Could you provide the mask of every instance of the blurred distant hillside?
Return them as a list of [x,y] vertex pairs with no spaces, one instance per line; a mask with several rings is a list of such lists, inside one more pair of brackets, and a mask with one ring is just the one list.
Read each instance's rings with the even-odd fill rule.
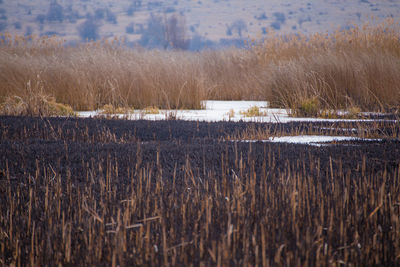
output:
[[261,39],[272,31],[282,34],[293,33],[305,33],[322,32],[349,27],[354,24],[361,24],[366,21],[378,21],[388,17],[400,18],[400,2],[396,0],[382,0],[378,1],[360,0],[322,0],[318,1],[304,0],[292,0],[288,1],[270,0],[170,0],[161,1],[141,0],[123,0],[115,1],[93,0],[0,0],[0,32],[27,35],[55,35],[62,36],[67,42],[72,44],[81,41],[111,38],[124,38],[128,45],[139,45],[151,48],[172,48],[198,50],[205,47],[236,46],[243,45],[246,39]]

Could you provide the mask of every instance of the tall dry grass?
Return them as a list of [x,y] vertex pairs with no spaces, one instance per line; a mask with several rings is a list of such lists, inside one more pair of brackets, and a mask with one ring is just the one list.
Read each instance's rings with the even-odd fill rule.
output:
[[363,110],[371,110],[380,111],[398,109],[400,104],[400,31],[399,23],[389,19],[379,25],[365,24],[361,27],[356,26],[348,30],[339,30],[331,34],[320,34],[270,38],[264,43],[255,45],[253,49],[262,64],[266,66],[269,77],[264,93],[265,97],[276,105],[288,107],[298,111],[306,103],[314,102],[318,109],[337,109],[357,107]]
[[107,104],[140,108],[151,106],[163,108],[200,108],[200,101],[205,99],[232,100],[269,100],[275,105],[293,109],[297,115],[316,115],[304,111],[304,105],[313,105],[310,110],[358,108],[372,111],[397,110],[400,105],[400,26],[398,22],[389,19],[380,25],[367,24],[347,30],[337,31],[331,34],[280,36],[272,34],[263,42],[255,42],[249,45],[247,49],[229,49],[217,51],[192,52],[133,49],[125,47],[121,41],[88,43],[73,47],[65,47],[63,41],[57,38],[39,37],[22,37],[5,34],[1,37],[0,56],[0,103],[10,96],[24,96],[27,82],[43,84],[45,93],[56,98],[57,102],[69,104],[76,110],[89,110],[101,107]]

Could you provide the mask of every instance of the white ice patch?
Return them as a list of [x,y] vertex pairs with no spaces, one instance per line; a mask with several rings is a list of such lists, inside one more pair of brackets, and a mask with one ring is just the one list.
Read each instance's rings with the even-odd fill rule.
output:
[[243,142],[259,142],[257,141],[265,142],[286,143],[299,144],[303,144],[312,145],[316,146],[327,145],[327,143],[332,143],[346,141],[379,141],[382,139],[365,139],[356,137],[340,136],[329,136],[309,135],[301,135],[297,136],[291,136],[271,137],[265,140],[237,140]]
[[[119,114],[113,115],[121,118],[125,118],[133,120],[143,119],[148,120],[165,120],[171,118],[190,121],[206,121],[210,122],[225,121],[244,121],[259,122],[284,123],[292,121],[329,121],[334,122],[345,121],[349,122],[354,121],[375,121],[373,120],[365,120],[333,119],[311,118],[295,118],[289,116],[288,110],[284,109],[268,108],[269,103],[265,101],[218,101],[209,100],[201,102],[203,109],[199,110],[159,110],[159,114],[147,114],[142,110],[136,110],[130,114]],[[266,114],[264,116],[259,116],[247,117],[241,113],[254,106],[258,106],[260,113]],[[101,110],[96,110],[98,111],[77,112],[79,117],[92,117],[100,115],[101,117]]]
[[234,109],[236,111],[244,111],[252,107],[256,106],[260,108],[268,108],[269,104],[269,102],[265,101],[223,101],[207,100],[205,101],[201,101],[201,106],[205,108],[203,109],[218,111],[216,110],[229,111],[230,109]]
[[361,139],[356,137],[336,136],[329,136],[307,135],[300,135],[298,136],[290,136],[274,137],[270,137],[268,141],[273,142],[277,142],[294,143],[301,144],[320,143],[326,143],[342,141],[350,141],[359,140]]

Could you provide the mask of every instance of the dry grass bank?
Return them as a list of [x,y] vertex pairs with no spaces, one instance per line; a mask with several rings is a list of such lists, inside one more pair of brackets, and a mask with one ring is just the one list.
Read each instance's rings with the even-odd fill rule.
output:
[[140,108],[155,106],[162,108],[200,108],[200,101],[205,99],[246,100],[269,100],[275,105],[295,109],[294,115],[318,115],[319,110],[357,108],[371,111],[398,110],[400,103],[400,27],[398,22],[388,20],[383,24],[375,26],[367,25],[329,34],[317,34],[310,36],[279,36],[272,34],[265,42],[249,44],[248,49],[228,49],[220,51],[187,52],[177,51],[161,51],[126,48],[118,39],[111,43],[101,42],[85,44],[75,47],[64,47],[62,40],[51,38],[25,38],[8,35],[3,35],[0,47],[0,103],[6,101],[8,97],[16,95],[23,98],[26,94],[26,84],[41,84],[46,95],[54,97],[57,102],[70,105],[76,110],[90,110],[109,104],[120,106]]
[[363,110],[373,110],[378,111],[398,109],[400,102],[400,60],[399,23],[389,20],[383,24],[376,26],[365,25],[361,28],[356,28],[324,35],[316,34],[309,37],[303,36],[286,39],[282,37],[273,39],[269,42],[255,48],[263,63],[269,66],[269,78],[265,93],[268,98],[277,105],[292,108],[301,115],[307,115],[321,109],[359,108]]

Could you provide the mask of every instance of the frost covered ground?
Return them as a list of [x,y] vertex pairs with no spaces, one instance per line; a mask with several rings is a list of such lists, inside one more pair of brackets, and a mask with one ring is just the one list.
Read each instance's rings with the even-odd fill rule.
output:
[[[115,114],[119,117],[126,117],[133,120],[143,119],[146,120],[164,120],[172,117],[180,120],[197,121],[206,121],[210,122],[225,121],[243,121],[277,123],[284,123],[292,121],[340,121],[344,119],[305,118],[295,117],[289,117],[288,109],[269,108],[269,103],[265,101],[220,101],[208,100],[201,103],[204,109],[198,110],[159,110],[157,114],[150,114],[143,110],[136,110],[130,114]],[[247,116],[242,113],[255,106],[258,107],[260,112],[266,114],[263,116]],[[92,117],[102,115],[102,110],[98,110],[96,111],[78,112],[78,117]],[[359,119],[355,120],[351,120],[347,119],[346,121],[359,121]]]
[[[131,114],[128,115],[124,114],[116,114],[120,117],[128,117],[128,119],[162,120],[170,118],[172,116],[177,119],[181,120],[196,121],[206,121],[210,122],[223,121],[241,121],[276,122],[284,117],[288,118],[288,112],[284,109],[268,109],[268,102],[262,101],[202,101],[202,105],[204,108],[200,110],[159,110],[159,114],[149,114],[144,110],[136,110]],[[266,112],[266,116],[248,117],[240,113],[243,112],[256,105],[260,110],[260,112]],[[96,110],[98,111],[84,112],[80,112],[78,113],[80,117],[91,117],[101,115],[102,110]]]
[[[265,140],[260,140],[263,142],[285,143],[302,144],[306,144],[316,146],[321,146],[331,144],[336,144],[337,142],[352,141],[379,141],[382,139],[369,139],[347,136],[333,136],[311,135],[299,135],[297,136],[289,136],[271,137]],[[246,142],[255,142],[259,140],[240,140]]]
[[[289,112],[285,109],[269,108],[269,103],[265,101],[219,101],[209,100],[201,102],[204,109],[198,110],[159,110],[157,114],[150,114],[144,110],[136,110],[129,114],[116,114],[115,116],[132,120],[139,120],[139,119],[156,121],[172,118],[180,120],[193,121],[202,121],[211,122],[228,121],[239,122],[237,121],[252,122],[277,123],[285,123],[295,121],[313,122],[322,121],[336,122],[341,121],[351,122],[358,121],[374,121],[371,119],[336,119],[314,118],[302,118],[289,116]],[[346,141],[371,140],[375,141],[378,139],[363,139],[355,137],[345,136],[306,135],[299,135],[297,136],[289,136],[271,137],[266,140],[260,140],[267,142],[281,142],[316,145],[318,146],[324,143],[328,143]],[[78,112],[78,117],[93,117],[102,115],[102,110],[87,112]],[[244,112],[253,107],[258,107],[262,116],[246,116]],[[355,129],[348,129],[350,133]]]

